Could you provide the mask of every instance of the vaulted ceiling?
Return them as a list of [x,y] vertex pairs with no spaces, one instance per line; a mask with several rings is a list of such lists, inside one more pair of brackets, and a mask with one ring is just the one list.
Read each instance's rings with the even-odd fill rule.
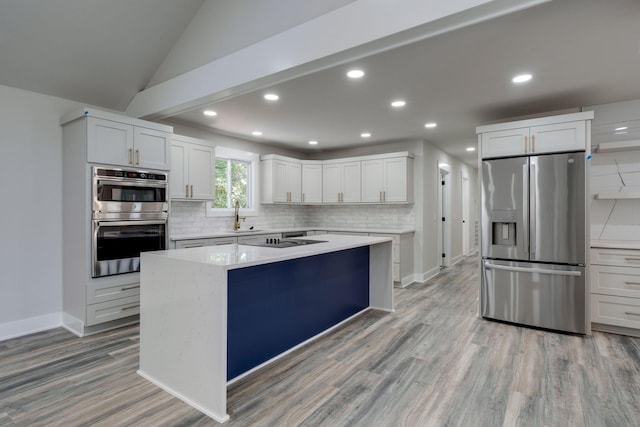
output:
[[[521,116],[541,114],[551,111],[578,109],[583,106],[640,98],[640,1],[555,0],[416,41],[358,57],[343,56],[338,62],[282,81],[266,81],[208,102],[204,100],[186,111],[157,113],[157,118],[307,151],[322,150],[405,139],[425,139],[473,165],[476,154],[465,152],[465,147],[475,144],[475,126]],[[0,84],[7,85],[124,112],[138,93],[178,76],[165,59],[184,64],[185,71],[222,57],[350,4],[354,0],[331,0],[308,8],[293,0],[262,1],[144,0],[127,1],[73,0],[19,0],[0,3]],[[225,44],[188,44],[207,23],[196,21],[217,15],[218,38],[230,34]],[[512,75],[528,71],[534,78],[524,86],[511,84]],[[356,81],[345,77],[347,69],[362,68],[366,76]],[[268,91],[279,93],[279,102],[267,103],[261,96]],[[403,109],[392,109],[388,103],[399,97],[408,102]],[[233,27],[235,23],[252,26],[253,31],[244,34]],[[213,119],[201,114],[208,107],[219,114]],[[427,120],[438,122],[437,128],[425,129]],[[315,148],[306,144],[311,138],[320,142]],[[262,24],[261,17],[273,17],[269,25]],[[362,132],[372,133],[368,139],[360,138]],[[275,3],[284,9],[269,11]],[[263,133],[258,138],[251,133],[258,130]]]

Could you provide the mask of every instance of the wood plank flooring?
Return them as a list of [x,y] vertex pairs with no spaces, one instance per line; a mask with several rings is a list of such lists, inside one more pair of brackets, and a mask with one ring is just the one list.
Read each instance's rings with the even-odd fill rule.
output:
[[[596,332],[589,338],[528,329],[477,318],[478,258],[472,257],[446,270],[429,282],[395,290],[395,313],[368,312],[339,329],[230,386],[228,394],[229,426],[640,426],[640,339]],[[129,327],[79,339],[62,328],[0,342],[0,426],[212,426],[218,424],[138,376],[138,327]]]

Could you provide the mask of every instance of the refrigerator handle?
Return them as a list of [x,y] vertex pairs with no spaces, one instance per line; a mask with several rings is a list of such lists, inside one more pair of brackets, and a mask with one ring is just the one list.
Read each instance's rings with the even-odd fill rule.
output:
[[522,166],[523,170],[523,199],[522,220],[524,233],[523,234],[523,241],[524,253],[527,254],[529,253],[529,230],[528,221],[529,217],[528,198],[528,160],[526,164]]
[[536,238],[537,234],[536,225],[537,211],[536,213],[537,199],[537,188],[538,180],[536,163],[532,160],[530,166],[530,227],[530,248],[531,260],[535,256],[536,248]]
[[505,266],[493,264],[486,262],[485,261],[484,265],[486,269],[501,270],[513,272],[536,273],[553,275],[572,276],[580,276],[582,275],[581,271],[554,270],[548,269],[531,268],[519,267]]

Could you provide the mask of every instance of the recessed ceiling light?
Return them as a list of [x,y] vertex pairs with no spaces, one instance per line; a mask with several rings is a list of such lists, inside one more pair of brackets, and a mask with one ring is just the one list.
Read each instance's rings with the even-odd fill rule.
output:
[[530,74],[520,74],[522,75],[518,75],[512,78],[512,82],[515,83],[522,83],[530,81],[532,79],[532,75]]
[[406,101],[402,100],[396,100],[392,102],[391,101],[391,106],[396,108],[400,108],[405,106],[406,105]]
[[475,151],[477,149],[474,147],[468,147],[467,146],[466,151],[471,152]]
[[425,124],[425,128],[435,128],[437,125],[437,123],[433,122],[429,122]]
[[279,99],[279,96],[275,94],[271,93],[269,93],[264,95],[264,99],[271,101],[275,101]]
[[627,126],[624,126],[620,127],[613,129],[616,131],[620,131],[627,130],[628,128]]
[[203,113],[204,115],[212,117],[215,116],[217,116],[217,113],[215,111],[211,110],[205,110]]
[[307,143],[310,145],[317,145],[318,143],[318,141],[314,140],[312,140]]
[[257,136],[262,136],[262,132],[260,131],[254,131],[253,130],[252,135]]
[[360,136],[363,138],[369,138],[371,137],[371,133],[367,132],[362,132]]
[[362,78],[364,75],[365,74],[364,71],[358,69],[355,69],[348,71],[347,74],[348,77],[354,79]]

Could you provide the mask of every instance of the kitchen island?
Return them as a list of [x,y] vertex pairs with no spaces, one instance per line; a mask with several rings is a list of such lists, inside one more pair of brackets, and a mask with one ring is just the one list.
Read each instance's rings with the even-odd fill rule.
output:
[[239,379],[369,309],[393,311],[392,240],[386,237],[323,235],[304,239],[310,243],[286,247],[266,247],[235,244],[141,253],[140,375],[219,422],[227,421],[226,404],[227,384]]

